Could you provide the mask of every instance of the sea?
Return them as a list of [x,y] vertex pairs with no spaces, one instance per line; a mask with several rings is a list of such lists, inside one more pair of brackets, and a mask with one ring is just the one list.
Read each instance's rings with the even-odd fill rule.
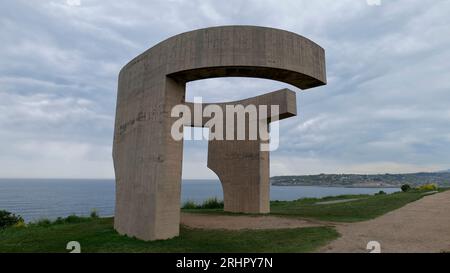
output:
[[[115,184],[114,179],[0,179],[0,210],[6,210],[21,216],[28,222],[43,219],[54,219],[58,217],[64,217],[74,214],[81,216],[89,215],[92,210],[96,210],[100,216],[114,216]],[[373,194],[382,190],[388,193],[400,191],[396,188],[353,188],[331,187],[299,186],[272,186],[270,190],[270,200],[288,201],[308,197],[321,197],[348,194]],[[192,201],[200,203],[209,198],[216,198],[223,201],[223,194],[220,180],[182,180],[182,186],[181,203]]]

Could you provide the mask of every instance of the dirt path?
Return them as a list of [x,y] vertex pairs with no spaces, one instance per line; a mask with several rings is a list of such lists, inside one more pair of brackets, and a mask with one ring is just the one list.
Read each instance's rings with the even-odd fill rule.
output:
[[291,228],[314,227],[327,225],[326,223],[310,220],[306,220],[290,218],[285,218],[274,216],[240,216],[218,215],[199,214],[191,213],[181,213],[181,223],[190,227],[206,229],[227,229],[231,230],[250,229],[274,229]]
[[337,231],[343,236],[318,251],[323,252],[370,252],[366,249],[368,241],[378,241],[381,246],[381,252],[450,252],[450,190],[439,194],[427,196],[417,201],[372,220],[356,223],[338,223],[324,222],[306,219],[286,218],[274,216],[243,216],[213,215],[189,213],[181,213],[181,223],[190,227],[209,229],[227,229],[231,230],[248,229],[271,229],[328,226],[335,226]]
[[343,224],[337,224],[336,229],[343,236],[322,249],[323,252],[368,252],[366,248],[368,241],[378,241],[381,245],[381,252],[435,252],[450,251],[450,191],[445,192],[425,197],[417,201],[375,219],[359,223]]

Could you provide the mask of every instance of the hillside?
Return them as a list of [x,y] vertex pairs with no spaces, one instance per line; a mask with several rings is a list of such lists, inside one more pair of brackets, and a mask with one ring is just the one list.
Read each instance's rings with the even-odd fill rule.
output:
[[441,186],[450,187],[450,172],[436,172],[434,173],[421,173],[399,174],[377,174],[373,175],[351,174],[328,174],[310,175],[288,176],[280,176],[272,177],[271,180],[272,185],[279,186],[316,186],[339,187],[399,187],[404,184],[408,184],[415,186],[430,183],[435,183]]

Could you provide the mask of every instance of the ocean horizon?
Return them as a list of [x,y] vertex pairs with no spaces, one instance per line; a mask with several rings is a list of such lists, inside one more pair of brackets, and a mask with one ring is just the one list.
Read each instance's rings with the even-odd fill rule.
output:
[[[114,216],[115,184],[114,179],[36,179],[0,178],[0,210],[6,210],[22,216],[28,222],[43,219],[55,219],[59,217],[65,217],[72,214],[83,216],[89,215],[94,208],[102,216]],[[399,191],[399,188],[354,188],[307,186],[270,186],[270,200],[288,201],[306,197],[317,198],[347,194],[373,194],[382,190],[388,193]],[[183,179],[182,183],[181,202],[192,201],[200,203],[209,198],[215,198],[223,200],[222,188],[219,180],[209,179]]]

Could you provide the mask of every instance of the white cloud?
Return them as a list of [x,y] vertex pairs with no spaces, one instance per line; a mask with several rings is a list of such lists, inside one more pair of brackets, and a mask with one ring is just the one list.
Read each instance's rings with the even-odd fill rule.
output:
[[112,117],[97,113],[94,108],[94,102],[83,98],[63,97],[57,97],[53,95],[43,94],[34,94],[29,96],[17,95],[5,93],[0,93],[0,125],[4,126],[38,122],[50,124],[84,121],[91,119],[107,123],[113,122]]
[[66,0],[67,5],[72,6],[80,6],[81,4],[81,0]]
[[340,174],[346,173],[367,174],[375,174],[411,172],[426,172],[439,170],[443,170],[448,165],[442,164],[422,164],[418,165],[412,164],[404,164],[393,161],[385,161],[362,163],[353,162],[353,163],[341,162],[337,159],[300,158],[279,158],[275,156],[271,165],[271,176],[275,176],[305,174],[335,173]]

